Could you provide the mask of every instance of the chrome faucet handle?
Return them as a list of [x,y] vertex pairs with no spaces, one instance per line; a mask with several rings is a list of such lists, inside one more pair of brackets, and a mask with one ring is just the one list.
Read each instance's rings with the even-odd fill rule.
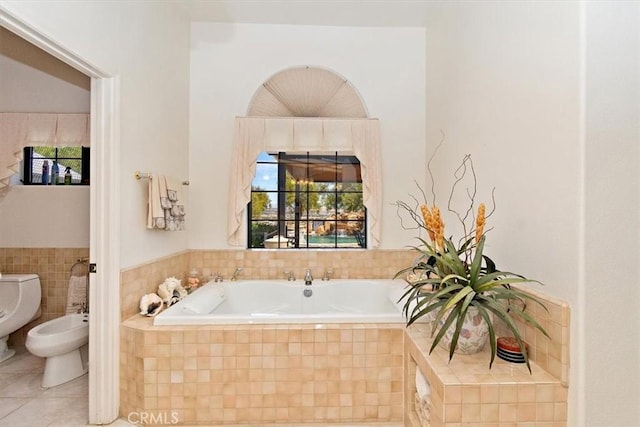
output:
[[325,270],[322,279],[324,281],[329,281],[331,277],[334,273],[335,272],[331,269],[329,270]]
[[295,281],[295,277],[293,273],[293,271],[285,271],[284,270],[283,275],[284,273],[288,281]]
[[218,283],[223,282],[223,278],[220,272],[216,272],[214,279],[214,282]]

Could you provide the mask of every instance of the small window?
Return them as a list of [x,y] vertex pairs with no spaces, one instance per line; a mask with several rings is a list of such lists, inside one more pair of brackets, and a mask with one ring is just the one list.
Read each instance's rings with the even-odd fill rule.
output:
[[340,155],[336,152],[326,155],[311,153],[297,154],[264,152],[258,158],[255,176],[252,183],[252,193],[248,211],[249,225],[248,248],[273,248],[286,249],[309,248],[366,248],[366,211],[363,201],[360,161],[354,156]]
[[[90,181],[90,148],[78,146],[62,147],[46,147],[25,147],[23,153],[23,172],[22,183],[26,185],[89,185]],[[57,178],[57,182],[54,182],[56,165],[58,171]]]

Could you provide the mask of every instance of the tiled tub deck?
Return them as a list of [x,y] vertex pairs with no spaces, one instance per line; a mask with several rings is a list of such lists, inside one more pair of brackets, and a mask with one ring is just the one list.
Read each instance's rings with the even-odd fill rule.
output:
[[414,380],[417,367],[424,374],[431,388],[430,417],[429,423],[422,422],[417,415],[415,381],[405,381],[405,425],[413,427],[427,426],[436,427],[481,426],[485,427],[508,426],[565,427],[567,419],[567,388],[557,379],[531,360],[531,374],[524,364],[516,364],[505,362],[497,357],[489,371],[490,351],[487,347],[480,353],[472,355],[457,355],[449,362],[448,350],[438,347],[429,355],[431,343],[430,327],[425,325],[413,325],[407,331],[405,369],[405,378]]
[[430,336],[424,325],[406,329],[403,324],[360,324],[153,326],[152,319],[136,315],[127,318],[121,325],[120,372],[121,416],[125,418],[131,413],[146,413],[163,420],[176,420],[183,425],[249,424],[253,425],[319,423],[400,423],[413,427],[421,426],[415,411],[415,370],[419,367],[431,385],[430,426],[566,426],[569,361],[569,306],[563,302],[529,290],[545,302],[548,312],[532,306],[530,313],[550,333],[551,341],[530,326],[519,324],[519,330],[529,344],[533,375],[522,365],[509,364],[497,359],[490,371],[488,349],[475,356],[456,356],[450,363],[446,353],[439,348],[429,356]]

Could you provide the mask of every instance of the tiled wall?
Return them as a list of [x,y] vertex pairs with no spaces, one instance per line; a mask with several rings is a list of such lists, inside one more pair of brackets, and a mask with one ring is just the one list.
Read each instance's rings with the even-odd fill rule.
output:
[[320,278],[325,270],[333,270],[333,277],[347,279],[354,278],[385,279],[392,278],[397,271],[410,263],[415,255],[406,250],[319,250],[315,251],[259,250],[194,250],[163,258],[140,266],[128,268],[121,272],[121,311],[123,320],[139,312],[139,301],[142,295],[157,291],[158,285],[162,283],[166,277],[174,276],[185,281],[190,270],[196,268],[205,280],[218,271],[226,281],[238,266],[244,270],[239,277],[249,279],[276,279],[284,277],[283,271],[292,271],[298,279],[303,277],[306,269],[310,268],[315,278]]
[[[562,382],[568,388],[570,363],[569,356],[570,343],[569,338],[570,316],[570,307],[566,302],[556,299],[522,285],[513,285],[539,299],[545,306],[546,310],[536,303],[528,303],[526,310],[545,330],[549,334],[550,339],[544,336],[540,331],[515,316],[514,319],[523,340],[529,344],[529,356],[540,367]],[[497,323],[496,332],[498,336],[511,336],[505,326]]]
[[387,279],[392,278],[397,271],[410,263],[415,255],[406,250],[290,250],[252,250],[236,251],[221,250],[217,251],[190,251],[189,268],[196,268],[207,277],[211,273],[220,272],[224,278],[229,278],[236,267],[243,267],[240,278],[263,279],[276,279],[285,278],[283,271],[292,271],[297,278],[302,278],[308,267],[316,278],[320,278],[325,270],[333,270],[333,277],[345,279],[362,278],[377,279],[382,278]]
[[9,343],[15,345],[23,345],[29,329],[39,324],[65,314],[66,302],[69,282],[71,275],[71,269],[78,260],[89,256],[89,248],[0,248],[0,272],[8,274],[14,273],[33,273],[39,275],[42,287],[41,316],[11,335]]
[[142,412],[176,417],[180,424],[201,425],[242,424],[263,425],[271,423],[396,422],[403,420],[403,373],[404,329],[402,325],[380,325],[328,324],[321,328],[311,325],[269,325],[154,327],[150,318],[134,317],[122,323],[121,332],[121,416]]
[[139,312],[139,303],[141,298],[144,294],[157,292],[158,286],[168,277],[176,277],[180,279],[184,279],[187,273],[189,256],[188,252],[184,252],[178,254],[155,260],[140,266],[131,267],[121,271],[120,278],[120,285],[121,319],[124,320]]

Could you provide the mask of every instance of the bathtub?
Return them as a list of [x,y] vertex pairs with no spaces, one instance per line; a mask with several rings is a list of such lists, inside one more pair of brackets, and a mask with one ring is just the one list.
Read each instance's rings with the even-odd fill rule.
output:
[[300,280],[290,282],[285,280],[247,280],[219,283],[209,282],[158,315],[154,319],[154,325],[201,325],[224,324],[257,324],[280,323],[290,324],[311,323],[401,323],[405,321],[401,313],[402,305],[398,300],[404,292],[406,283],[401,280],[333,279],[329,281],[316,280],[308,287]]

